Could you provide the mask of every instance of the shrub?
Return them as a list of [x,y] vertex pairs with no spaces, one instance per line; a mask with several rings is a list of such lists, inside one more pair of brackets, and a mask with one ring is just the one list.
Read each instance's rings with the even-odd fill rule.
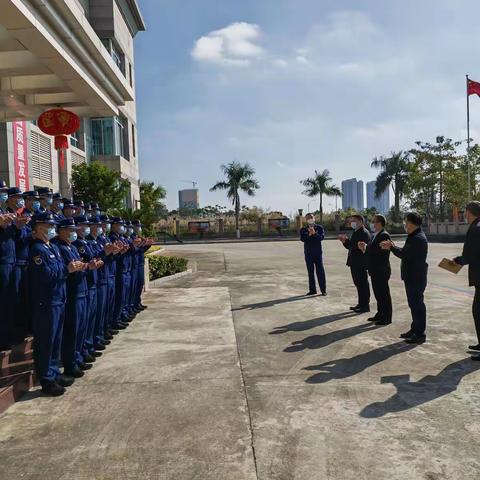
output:
[[188,262],[187,259],[178,257],[154,256],[149,256],[149,277],[150,281],[156,280],[156,279],[175,274],[181,272],[186,271]]

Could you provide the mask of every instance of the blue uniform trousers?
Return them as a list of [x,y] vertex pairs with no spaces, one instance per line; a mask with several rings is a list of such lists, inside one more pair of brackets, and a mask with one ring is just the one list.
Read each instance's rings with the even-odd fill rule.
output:
[[107,288],[107,300],[106,313],[105,317],[106,321],[105,329],[114,328],[115,321],[114,320],[115,304],[116,290],[116,281],[115,277],[109,277]]
[[32,330],[31,310],[30,306],[29,291],[28,264],[16,264],[14,271],[14,288],[15,310],[15,341],[20,341],[28,335]]
[[33,306],[32,313],[34,340],[34,356],[37,379],[42,385],[48,382],[55,381],[60,374],[59,364],[62,340],[62,334],[65,312],[65,305],[55,305],[39,303]]
[[315,271],[317,276],[319,286],[322,293],[326,292],[326,277],[323,262],[322,253],[305,253],[305,260],[307,268],[309,281],[309,292],[316,292]]
[[93,337],[96,319],[97,301],[97,290],[96,286],[88,288],[88,302],[87,319],[85,332],[84,337],[84,344],[83,351],[85,355],[94,351],[94,346]]
[[9,347],[13,341],[14,302],[11,301],[14,297],[14,270],[15,266],[12,262],[11,264],[0,264],[0,308],[2,308],[2,313],[0,316],[0,350]]
[[131,277],[129,272],[125,272],[116,276],[115,305],[113,319],[113,323],[114,327],[119,322],[126,319],[127,314],[127,308],[129,301],[128,297],[128,293],[130,290]]
[[80,365],[83,361],[83,357],[81,355],[81,350],[78,350],[80,330],[86,321],[87,307],[87,297],[85,296],[69,299],[67,301],[63,334],[62,347],[62,360],[65,372],[70,373],[75,367]]
[[411,313],[412,319],[411,330],[420,336],[425,335],[427,314],[426,307],[424,301],[424,294],[427,283],[420,278],[416,281],[410,282],[405,282],[405,286],[408,303]]
[[137,285],[138,277],[138,265],[136,264],[132,266],[131,277],[130,295],[129,306],[129,312],[132,314],[135,308],[135,302]]
[[142,262],[139,266],[137,273],[137,277],[136,294],[134,305],[135,307],[139,307],[141,304],[141,298],[144,287],[145,282],[144,273],[144,265]]
[[107,313],[108,291],[108,284],[99,284],[97,287],[97,303],[95,325],[93,339],[94,345],[98,345],[104,340],[105,326],[105,318]]

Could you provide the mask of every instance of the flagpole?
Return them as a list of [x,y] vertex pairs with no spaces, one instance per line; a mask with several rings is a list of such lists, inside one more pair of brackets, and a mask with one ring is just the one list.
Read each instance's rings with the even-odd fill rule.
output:
[[466,82],[467,104],[467,158],[468,180],[468,201],[471,201],[471,173],[470,150],[470,116],[468,87],[469,77],[467,73],[466,78]]

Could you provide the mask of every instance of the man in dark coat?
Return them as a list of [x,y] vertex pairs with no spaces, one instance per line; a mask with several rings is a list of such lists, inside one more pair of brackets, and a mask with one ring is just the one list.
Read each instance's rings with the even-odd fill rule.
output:
[[360,242],[359,247],[366,255],[368,271],[370,275],[373,290],[377,303],[377,312],[375,316],[369,319],[377,325],[387,325],[392,323],[392,303],[389,285],[389,280],[391,275],[390,258],[390,251],[380,248],[380,243],[391,239],[390,234],[385,230],[386,220],[383,215],[375,215],[373,222],[374,230],[371,243],[367,245],[366,243]]
[[380,244],[383,249],[390,250],[396,256],[401,259],[401,277],[404,282],[409,306],[411,311],[412,319],[411,329],[400,336],[408,343],[417,344],[425,342],[426,338],[425,334],[427,313],[424,301],[424,294],[427,284],[428,265],[426,261],[428,252],[428,241],[422,229],[422,217],[417,213],[411,212],[407,214],[405,221],[405,229],[408,234],[407,240],[402,248],[395,246],[392,240],[388,240],[384,241]]
[[[466,214],[467,220],[470,224],[464,245],[462,255],[454,259],[454,262],[460,265],[468,265],[469,269],[468,273],[469,279],[469,285],[475,287],[475,293],[472,310],[478,340],[478,344],[470,346],[469,348],[476,351],[480,351],[480,201],[472,201],[466,207]],[[471,357],[473,360],[480,361],[480,355]]]
[[364,218],[360,215],[352,215],[351,226],[354,231],[350,239],[345,235],[340,235],[338,238],[343,244],[348,251],[347,264],[350,268],[353,281],[356,287],[358,295],[358,304],[350,309],[359,313],[370,312],[369,304],[370,300],[370,289],[368,279],[367,263],[365,254],[359,247],[359,243],[365,243],[367,246],[370,242],[370,234],[364,225]]
[[315,281],[315,269],[322,297],[326,295],[326,279],[322,255],[322,241],[325,236],[323,226],[315,224],[315,219],[312,213],[306,214],[307,225],[301,229],[300,235],[300,239],[304,244],[304,250],[305,260],[307,268],[309,280],[309,290],[307,295],[316,295],[317,291]]

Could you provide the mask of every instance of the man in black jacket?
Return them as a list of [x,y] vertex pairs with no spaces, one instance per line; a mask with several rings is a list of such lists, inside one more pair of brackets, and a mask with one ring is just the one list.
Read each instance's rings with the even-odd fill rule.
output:
[[[467,221],[471,224],[467,233],[463,249],[462,255],[453,260],[460,265],[468,265],[469,269],[468,273],[469,279],[469,285],[475,287],[475,294],[472,309],[476,331],[479,344],[470,346],[469,348],[476,351],[480,351],[480,201],[472,201],[466,207],[466,213]],[[472,360],[480,361],[480,356],[473,356]]]
[[322,240],[325,238],[323,226],[315,224],[315,217],[310,213],[306,215],[307,226],[302,228],[300,234],[300,239],[304,244],[304,251],[309,280],[309,290],[307,295],[314,295],[317,293],[315,281],[315,269],[319,285],[322,296],[326,296],[326,279],[322,255]]
[[422,223],[422,217],[417,213],[411,212],[407,214],[405,221],[405,229],[408,234],[407,239],[403,248],[395,246],[392,240],[383,241],[380,245],[382,249],[390,250],[396,256],[401,259],[401,277],[404,282],[409,306],[411,311],[412,319],[411,329],[400,336],[408,343],[416,344],[425,342],[426,338],[425,332],[426,328],[426,307],[424,301],[424,294],[427,284],[428,265],[426,262],[428,251],[428,241],[421,227]]
[[343,244],[348,251],[347,264],[350,268],[353,281],[357,289],[358,297],[358,304],[354,307],[350,309],[359,313],[369,312],[370,292],[368,277],[366,257],[364,253],[359,247],[359,241],[368,245],[370,242],[370,235],[368,231],[364,226],[364,218],[360,215],[352,215],[351,227],[354,231],[350,239],[345,235],[340,235],[338,238]]
[[387,325],[392,323],[392,303],[389,285],[389,281],[391,274],[390,259],[390,251],[380,248],[381,242],[390,240],[390,234],[385,230],[386,220],[383,215],[375,215],[373,220],[374,232],[371,243],[367,245],[365,242],[359,242],[359,247],[366,255],[368,271],[370,275],[373,290],[377,303],[377,312],[375,316],[369,319],[377,325]]

